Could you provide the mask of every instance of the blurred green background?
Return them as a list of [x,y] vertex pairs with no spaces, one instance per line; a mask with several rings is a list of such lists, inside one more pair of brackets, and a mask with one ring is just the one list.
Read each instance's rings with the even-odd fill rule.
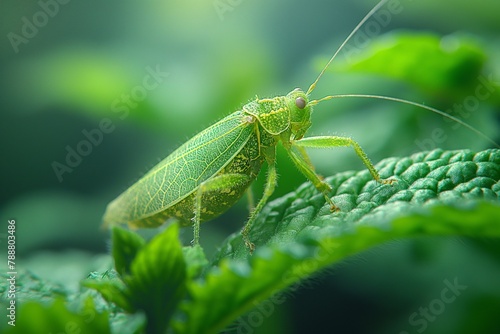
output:
[[[375,1],[198,1],[29,1],[1,1],[0,47],[0,130],[2,190],[0,201],[0,241],[5,245],[7,219],[17,219],[18,266],[29,269],[46,280],[73,287],[91,271],[108,269],[108,233],[99,227],[107,203],[188,138],[255,97],[283,95],[296,87],[307,89],[330,56],[364,15],[375,5]],[[484,305],[500,305],[500,289],[493,277],[499,277],[498,258],[490,258],[490,241],[423,239],[395,243],[364,254],[341,265],[296,292],[255,333],[276,332],[275,325],[289,333],[326,332],[329,326],[355,333],[414,331],[418,328],[407,323],[410,314],[440,294],[444,280],[459,277],[471,289],[436,320],[429,323],[427,333],[447,333],[457,316],[469,316],[484,328],[476,333],[494,333],[486,315],[478,311]],[[390,1],[399,10],[386,21],[374,21],[356,36],[319,83],[312,97],[345,93],[386,94],[449,110],[454,104],[473,103],[480,77],[500,80],[500,3],[495,0],[400,1]],[[448,149],[484,149],[492,145],[476,134],[427,111],[385,101],[342,99],[317,105],[310,134],[350,135],[359,142],[374,162],[390,156],[403,156],[436,146]],[[471,106],[463,119],[499,142],[500,84],[491,82],[491,95]],[[202,245],[210,255],[227,235],[240,229],[247,216],[244,200],[226,214],[202,227]],[[338,149],[326,152],[310,152],[320,174],[327,175],[364,167],[350,149]],[[284,195],[305,180],[282,153],[278,160],[279,186],[275,196]],[[87,154],[63,171],[69,150],[85,150]],[[258,197],[263,180],[260,176],[254,191]],[[191,230],[183,230],[185,242],[191,241]],[[96,143],[85,147],[89,132]],[[440,129],[439,143],[431,140]],[[97,131],[104,121],[107,132]]]

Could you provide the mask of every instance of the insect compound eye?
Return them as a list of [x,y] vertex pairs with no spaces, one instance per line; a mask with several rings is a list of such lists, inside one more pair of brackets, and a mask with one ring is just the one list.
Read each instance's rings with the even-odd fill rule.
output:
[[304,109],[306,105],[306,102],[304,98],[300,97],[298,97],[295,101],[295,103],[296,107],[300,109]]

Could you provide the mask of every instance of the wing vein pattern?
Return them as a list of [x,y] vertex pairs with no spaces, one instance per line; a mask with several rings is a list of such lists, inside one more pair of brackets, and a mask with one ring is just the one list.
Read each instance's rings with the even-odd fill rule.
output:
[[243,112],[239,111],[224,118],[193,137],[173,152],[149,171],[145,176],[109,204],[104,219],[106,223],[122,223],[140,220],[160,212],[184,199],[196,190],[199,185],[216,174],[230,162],[247,143],[255,126],[242,121]]

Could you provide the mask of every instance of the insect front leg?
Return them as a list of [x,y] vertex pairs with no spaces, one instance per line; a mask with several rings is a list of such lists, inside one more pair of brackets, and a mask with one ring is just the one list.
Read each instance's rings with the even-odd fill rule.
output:
[[326,148],[337,147],[352,147],[356,153],[360,158],[369,171],[373,178],[378,182],[382,184],[391,184],[397,181],[393,179],[389,179],[385,180],[381,178],[379,174],[365,152],[362,149],[358,143],[352,139],[348,137],[328,136],[318,136],[316,137],[310,137],[299,140],[293,142],[293,146],[294,145],[301,147]]
[[[224,194],[232,189],[244,186],[249,183],[250,176],[243,174],[230,173],[228,174],[223,174],[216,176],[201,183],[196,192],[196,195],[194,199],[194,215],[192,219],[193,223],[193,232],[194,238],[192,242],[193,245],[198,245],[199,241],[201,218],[202,210],[208,208],[203,206],[204,204],[202,200],[203,196],[210,193],[215,197],[224,197]],[[217,210],[217,208],[212,208],[212,210]]]
[[310,168],[310,169],[314,171],[315,169],[315,168],[310,159],[307,153],[304,148],[305,147],[299,146],[295,146],[295,147],[302,158],[307,164]]
[[[330,198],[329,195],[332,189],[330,185],[324,182],[320,177],[314,170],[309,158],[306,152],[299,146],[294,147],[292,143],[292,147],[288,148],[287,151],[291,159],[299,170],[311,181],[317,190],[323,194],[326,200],[330,205],[332,211],[337,211],[339,210]],[[296,149],[299,153],[295,153]]]

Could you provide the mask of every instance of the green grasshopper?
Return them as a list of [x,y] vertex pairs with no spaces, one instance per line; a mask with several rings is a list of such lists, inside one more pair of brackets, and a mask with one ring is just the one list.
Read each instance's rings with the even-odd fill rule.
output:
[[306,147],[326,148],[344,146],[352,147],[376,181],[382,184],[392,184],[395,180],[383,180],[366,154],[357,142],[348,137],[328,136],[304,137],[311,124],[311,114],[315,105],[328,99],[348,97],[375,98],[409,104],[430,110],[453,120],[482,135],[479,131],[458,119],[433,108],[409,101],[385,96],[365,95],[332,95],[314,101],[309,98],[323,74],[344,46],[359,29],[388,0],[382,0],[364,17],[337,50],[306,92],[298,88],[283,96],[253,100],[237,111],[231,114],[194,136],[154,167],[141,179],[108,205],[104,218],[105,224],[127,223],[131,228],[156,227],[162,224],[169,218],[175,218],[184,226],[194,225],[194,245],[199,243],[200,224],[221,215],[238,201],[256,178],[265,162],[269,166],[264,193],[251,214],[242,231],[242,236],[246,246],[252,254],[256,245],[248,238],[253,224],[277,185],[276,156],[276,146],[280,141],[296,166],[325,198],[332,211],[339,210],[329,197],[332,188],[318,176],[305,150]]

